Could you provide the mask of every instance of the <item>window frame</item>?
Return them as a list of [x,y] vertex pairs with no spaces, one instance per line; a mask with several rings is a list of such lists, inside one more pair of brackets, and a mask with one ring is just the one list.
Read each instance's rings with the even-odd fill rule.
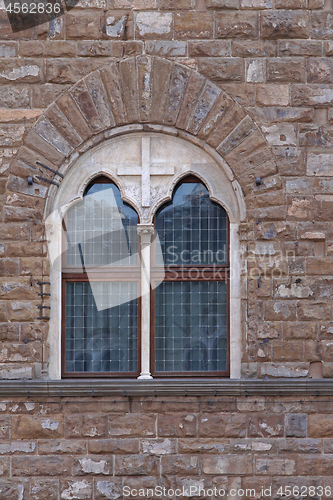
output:
[[[86,269],[90,267],[83,265],[83,272],[75,272],[74,267],[66,272],[67,267],[66,256],[67,258],[66,245],[66,239],[63,237],[62,246],[63,250],[62,255],[62,259],[61,280],[62,284],[61,313],[61,374],[62,378],[123,378],[137,378],[141,371],[141,298],[140,294],[141,278],[141,269],[140,265],[141,255],[139,237],[138,240],[138,262],[134,270],[134,266],[103,266],[103,272],[89,272],[89,278]],[[137,357],[138,355],[137,370],[134,372],[68,372],[66,369],[66,305],[67,307],[66,296],[67,288],[66,284],[70,282],[79,283],[92,282],[90,281],[103,282],[130,282],[137,283],[138,289],[138,314],[137,321],[138,325],[137,338]],[[119,188],[113,180],[105,176],[99,176],[90,181],[84,192],[84,196],[89,189],[96,184],[111,184]],[[63,220],[64,235],[67,235],[67,225],[66,223],[67,211]],[[126,270],[128,275],[124,277]],[[128,206],[135,210],[131,205]],[[104,271],[107,267],[107,272]],[[138,218],[139,225],[139,214]]]
[[[198,377],[202,378],[206,377],[213,378],[226,378],[230,376],[230,223],[227,211],[224,209],[226,213],[227,229],[227,263],[222,266],[218,266],[217,272],[223,272],[224,280],[218,279],[203,279],[205,277],[184,279],[183,273],[185,270],[185,276],[194,269],[204,270],[208,268],[208,265],[186,265],[182,266],[170,265],[163,267],[164,281],[169,282],[173,282],[177,281],[182,282],[186,281],[195,282],[204,281],[226,282],[227,286],[227,370],[223,371],[209,371],[201,372],[197,371],[175,372],[156,372],[155,366],[155,287],[151,287],[150,308],[150,364],[152,376],[157,379],[164,378],[191,378]],[[155,246],[153,241],[151,256],[151,283],[154,279],[154,275],[157,278],[162,275],[162,266],[155,265]],[[200,179],[192,174],[190,174],[181,179],[176,185],[173,190],[173,195],[178,187],[184,183],[200,183],[208,190],[206,184]],[[176,279],[168,275],[181,269],[182,276]],[[156,228],[156,215],[159,209],[163,208],[163,203],[154,213],[153,224]],[[211,202],[221,205],[210,198]],[[209,271],[208,275],[213,273],[216,271]],[[171,270],[166,271],[166,267]]]

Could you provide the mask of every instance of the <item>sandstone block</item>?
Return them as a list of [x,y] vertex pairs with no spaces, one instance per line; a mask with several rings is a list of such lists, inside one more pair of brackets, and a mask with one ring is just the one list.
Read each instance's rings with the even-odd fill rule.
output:
[[155,426],[155,417],[146,415],[136,414],[128,414],[124,415],[109,415],[109,437],[153,437],[156,435]]
[[186,55],[186,41],[146,41],[146,50],[147,54],[154,55],[162,57],[177,57]]
[[80,480],[80,479],[67,479],[60,482],[60,499],[62,500],[67,498],[71,499],[90,500],[93,496],[93,480],[91,479]]
[[119,66],[120,78],[122,89],[122,93],[127,115],[129,122],[137,122],[140,120],[139,103],[139,95],[137,85],[137,70],[135,58],[131,58],[131,59],[120,62]]
[[57,59],[46,59],[46,80],[48,83],[59,84],[73,84],[90,72],[92,69],[91,62],[88,58],[83,58],[74,60],[70,59],[61,58]]
[[165,415],[158,415],[158,436],[165,437],[175,437],[196,436],[196,416],[192,414],[169,414]]
[[158,7],[157,0],[114,0],[113,4],[115,9],[129,9],[138,10],[155,9]]
[[80,458],[75,458],[73,465],[73,476],[80,476],[89,474],[100,475],[112,475],[113,469],[113,457],[102,456],[96,457],[87,456]]
[[59,455],[66,454],[68,455],[75,454],[73,455],[80,454],[84,455],[86,452],[86,445],[85,441],[81,440],[73,440],[65,439],[67,440],[51,439],[45,441],[41,440],[38,441],[38,455]]
[[106,128],[106,124],[102,121],[97,111],[96,107],[90,94],[89,90],[85,81],[81,81],[71,89],[71,95],[75,101],[83,116],[86,120],[89,125],[95,132],[102,130]]
[[58,500],[59,496],[58,497],[59,491],[59,485],[58,480],[33,478],[31,481],[31,493],[33,496],[34,500]]
[[330,58],[308,58],[307,77],[307,81],[310,83],[333,83],[333,64]]
[[70,474],[71,468],[71,461],[70,457],[54,457],[50,456],[36,457],[32,456],[28,457],[14,456],[12,460],[12,476],[58,476]]
[[253,58],[258,57],[272,57],[276,56],[276,42],[267,40],[245,40],[247,41],[239,40],[232,40],[232,55],[238,57],[249,57]]
[[313,12],[311,18],[311,29],[310,34],[311,38],[318,39],[333,39],[333,20],[330,12],[323,11],[321,12]]
[[309,339],[316,339],[316,323],[312,322],[297,322],[290,323],[286,322],[283,324],[283,328],[284,338],[296,339],[300,338]]
[[295,460],[286,459],[270,458],[257,458],[255,462],[255,471],[257,475],[268,475],[273,476],[277,475],[288,476],[292,476],[296,471],[296,465]]
[[276,378],[296,378],[307,377],[309,372],[309,363],[300,363],[285,362],[283,363],[262,363],[259,365],[260,375],[262,376]]
[[88,437],[92,438],[96,437],[103,438],[107,437],[107,415],[91,414],[92,415],[86,414],[83,415],[77,414],[73,415],[65,415],[65,437],[67,438]]
[[287,437],[306,437],[307,431],[307,415],[295,414],[287,414],[285,418],[286,434]]
[[301,83],[306,81],[305,66],[305,60],[297,58],[292,58],[283,60],[282,61],[280,57],[275,59],[269,59],[267,62],[267,82],[282,82]]
[[233,38],[231,39],[240,38],[252,39],[258,37],[259,23],[258,13],[254,12],[247,12],[243,11],[241,12],[219,13],[216,14],[216,37],[219,38]]
[[[297,341],[293,340],[293,349],[290,349],[290,346],[284,341],[273,341],[273,354],[272,358],[275,362],[282,361],[293,361],[291,362],[300,361],[304,361],[304,346],[302,341]],[[305,360],[309,361],[308,359]]]
[[125,453],[132,454],[139,453],[139,440],[137,439],[119,438],[121,439],[108,439],[94,440],[88,441],[88,450],[90,454],[127,454]]
[[189,57],[216,57],[231,56],[231,45],[230,41],[222,40],[212,41],[188,41],[188,53]]
[[265,320],[282,321],[294,321],[296,318],[296,301],[266,301],[265,306]]
[[333,437],[333,428],[332,424],[333,420],[333,416],[325,414],[314,414],[308,416],[308,437],[319,438]]
[[136,33],[136,38],[141,39],[164,39],[171,40],[173,33],[173,13],[155,12],[139,12],[136,17],[135,27]]
[[263,12],[261,18],[261,33],[263,38],[266,39],[296,38],[297,39],[308,38],[310,29],[309,24],[309,14],[305,11],[295,11],[291,10],[287,11],[275,11]]
[[298,317],[301,321],[312,320],[317,320],[321,321],[325,320],[329,320],[331,316],[331,310],[330,305],[326,302],[299,301],[297,305],[297,311]]
[[175,34],[175,38],[191,38],[189,39],[197,38],[204,39],[213,37],[213,15],[208,12],[184,12],[175,12],[174,28]]
[[10,476],[10,458],[8,457],[0,457],[0,476],[1,478],[5,478]]
[[205,79],[200,75],[194,72],[191,72],[188,82],[186,90],[176,124],[178,128],[186,128],[188,122],[192,114],[194,105],[196,104],[198,98],[198,94],[201,92],[205,84]]
[[83,39],[87,40],[92,39],[98,39],[102,38],[101,21],[99,12],[91,10],[86,9],[83,11],[75,11],[70,12],[66,18],[66,39]]
[[254,437],[272,438],[279,437],[283,436],[284,428],[284,424],[283,415],[272,415],[259,414],[255,415],[251,415],[249,425],[249,436]]
[[32,88],[32,98],[31,96],[32,106],[39,108],[45,108],[54,102],[55,99],[59,96],[66,90],[71,86],[67,84],[60,84],[44,83],[42,86],[38,85],[33,85]]
[[175,474],[180,475],[184,474],[189,475],[199,475],[199,467],[198,458],[194,456],[186,455],[176,456],[163,456],[161,459],[162,475],[171,474]]
[[282,57],[295,56],[322,56],[322,41],[304,40],[280,40],[278,43],[278,56]]
[[11,82],[20,83],[43,83],[44,79],[43,67],[39,59],[16,59],[12,58],[9,60],[4,59],[0,60],[0,83],[7,84]]
[[50,417],[51,418],[25,415],[12,417],[12,437],[15,439],[34,439],[51,438],[55,439],[63,436],[64,431],[63,424],[63,418],[61,415]]
[[331,476],[333,471],[332,462],[332,455],[322,456],[312,455],[300,455],[298,459],[298,475],[303,476]]
[[194,0],[159,0],[159,8],[162,10],[191,10],[194,8],[195,4]]
[[214,437],[218,436],[233,437],[245,437],[247,432],[248,422],[247,416],[244,414],[210,414],[200,414],[199,421],[198,433],[200,437]]
[[178,450],[180,454],[188,453],[191,454],[219,454],[228,452],[229,448],[230,448],[228,439],[206,438],[193,439],[189,438],[180,438],[178,441]]
[[251,474],[253,469],[252,458],[248,456],[228,455],[229,456],[213,457],[215,456],[204,457],[202,461],[202,469],[204,474],[214,475],[212,474],[221,475],[234,475],[241,476]]
[[257,85],[257,104],[267,106],[272,106],[276,105],[283,106],[289,106],[289,85],[275,85],[269,84],[271,85]]
[[[294,453],[292,454],[299,453],[321,453],[321,442],[319,439],[299,438],[294,439],[282,439],[277,440],[277,452],[280,453]],[[327,452],[330,453],[330,451]]]
[[150,475],[156,475],[157,473],[158,458],[156,457],[145,455],[127,455],[123,456],[119,455],[115,455],[115,475],[127,475],[131,476]]
[[145,454],[153,455],[157,455],[176,454],[176,440],[168,439],[142,439],[141,444],[142,452]]
[[198,58],[198,69],[200,73],[214,82],[218,83],[229,82],[227,81],[236,82],[244,81],[245,67],[245,63],[243,59],[239,58]]

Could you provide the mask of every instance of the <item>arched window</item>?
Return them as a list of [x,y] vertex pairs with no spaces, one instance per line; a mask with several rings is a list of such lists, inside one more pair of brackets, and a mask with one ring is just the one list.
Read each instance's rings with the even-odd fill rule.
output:
[[160,241],[162,252],[153,258],[152,279],[160,277],[163,268],[165,279],[152,293],[152,315],[154,319],[152,331],[152,344],[154,348],[152,365],[153,375],[226,375],[229,369],[228,354],[228,219],[225,209],[211,201],[206,186],[196,177],[186,177],[176,188],[171,201],[158,210],[155,219],[155,225]]
[[139,372],[138,348],[140,344],[139,331],[139,302],[140,270],[138,258],[137,213],[122,201],[119,189],[107,177],[98,177],[87,187],[82,201],[73,205],[68,211],[64,220],[67,244],[63,256],[63,367],[63,376],[95,376],[108,375],[137,376]]
[[[175,189],[172,200],[157,210],[154,221],[157,237],[153,242],[151,269],[151,331],[142,332],[147,336],[151,335],[150,350],[152,372],[155,376],[184,375],[228,375],[228,218],[225,209],[210,199],[207,187],[197,178],[192,176],[184,179]],[[140,264],[137,229],[138,215],[133,209],[122,201],[118,187],[105,177],[96,178],[87,188],[82,201],[73,205],[65,215],[66,248],[63,254],[63,376],[137,376],[140,371]]]

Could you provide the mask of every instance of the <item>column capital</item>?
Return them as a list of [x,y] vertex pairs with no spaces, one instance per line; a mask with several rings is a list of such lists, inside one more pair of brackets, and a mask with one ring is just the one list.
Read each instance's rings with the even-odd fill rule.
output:
[[155,229],[153,224],[138,224],[137,229],[138,235],[140,236],[141,240],[141,244],[145,246],[150,244],[151,242],[152,235],[154,234]]

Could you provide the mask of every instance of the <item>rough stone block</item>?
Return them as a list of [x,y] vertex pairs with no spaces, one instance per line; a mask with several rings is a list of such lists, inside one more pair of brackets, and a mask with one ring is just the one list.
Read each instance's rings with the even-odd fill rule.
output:
[[160,39],[158,40],[164,39],[171,40],[173,33],[173,13],[151,12],[139,12],[136,17],[135,27],[136,33],[136,38],[141,39]]
[[275,85],[269,84],[271,85],[257,85],[257,104],[265,106],[272,106],[276,105],[283,106],[288,106],[290,97],[289,98],[290,92],[288,85]]
[[229,38],[233,39],[242,38],[251,39],[258,37],[259,22],[258,13],[254,12],[247,12],[241,11],[243,12],[216,13],[216,38]]
[[158,458],[153,456],[143,455],[129,455],[125,456],[117,455],[115,457],[115,475],[127,475],[131,476],[150,475],[156,475],[157,473]]
[[86,9],[83,11],[72,11],[66,15],[66,39],[83,39],[87,40],[92,39],[98,39],[102,38],[102,33],[101,24],[100,13],[96,11]]
[[311,38],[318,39],[333,39],[333,21],[331,13],[327,11],[323,11],[321,12],[313,12],[311,16],[311,27],[310,34]]
[[240,476],[252,474],[253,466],[252,457],[247,456],[231,455],[226,456],[216,457],[211,456],[204,457],[202,461],[202,469],[204,474],[215,475],[221,475]]
[[296,470],[296,464],[295,460],[274,458],[257,458],[255,462],[255,471],[256,475],[283,476],[291,476],[295,474]]
[[58,500],[59,496],[58,497],[59,491],[59,484],[58,480],[43,479],[35,478],[31,480],[31,494],[35,500]]
[[245,63],[244,59],[238,58],[198,58],[198,69],[200,73],[214,82],[218,83],[229,82],[237,82],[244,81],[245,75]]
[[218,436],[233,437],[245,437],[247,432],[248,422],[247,416],[244,414],[200,414],[199,421],[198,434],[202,437],[214,437]]
[[61,481],[60,488],[60,496],[61,500],[64,499],[69,499],[90,500],[93,496],[93,479],[86,479],[82,480],[78,479],[67,479]]
[[327,58],[308,58],[307,75],[307,81],[310,83],[333,83],[333,63],[331,59]]
[[165,475],[170,474],[174,475],[175,474],[180,475],[184,474],[189,475],[195,475],[199,474],[199,467],[198,458],[194,456],[186,455],[176,456],[163,456],[161,459],[162,474]]
[[136,414],[128,414],[122,415],[109,415],[109,437],[152,437],[156,436],[155,425],[155,417],[146,415]]
[[38,455],[60,455],[64,454],[71,455],[82,454],[82,455],[86,454],[87,449],[86,444],[84,440],[73,440],[65,439],[67,440],[52,439],[44,440],[38,440]]
[[107,437],[107,415],[91,414],[92,415],[86,414],[80,415],[79,413],[74,415],[65,415],[65,437],[67,438],[88,437],[92,438],[96,437],[99,438],[103,438]]
[[307,415],[295,414],[287,414],[285,422],[286,430],[286,436],[289,437],[298,437],[296,438],[306,437],[307,431]]
[[185,38],[189,39],[197,38],[204,39],[213,37],[213,15],[208,12],[185,12],[181,12],[175,13],[174,28],[175,34],[175,38],[179,38],[181,39]]
[[40,457],[30,456],[28,457],[14,456],[12,460],[12,476],[58,476],[71,474],[71,457],[54,457],[46,456]]
[[305,60],[298,58],[293,58],[281,60],[281,58],[276,58],[274,59],[269,59],[267,62],[267,82],[280,82],[301,83],[306,81],[305,66]]
[[110,439],[94,440],[88,441],[88,450],[90,454],[123,454],[127,453],[132,454],[139,453],[139,440],[137,439],[119,438],[121,439]]
[[158,436],[165,437],[175,437],[196,436],[196,416],[192,414],[168,414],[164,415],[158,415]]
[[63,418],[61,415],[49,417],[39,417],[24,415],[12,417],[12,438],[17,439],[34,439],[51,438],[55,439],[63,436],[64,431],[63,426]]
[[309,14],[305,11],[295,11],[291,10],[281,11],[274,11],[262,12],[261,21],[261,36],[265,39],[270,39],[293,38],[299,39],[308,38],[310,29],[309,22]]

